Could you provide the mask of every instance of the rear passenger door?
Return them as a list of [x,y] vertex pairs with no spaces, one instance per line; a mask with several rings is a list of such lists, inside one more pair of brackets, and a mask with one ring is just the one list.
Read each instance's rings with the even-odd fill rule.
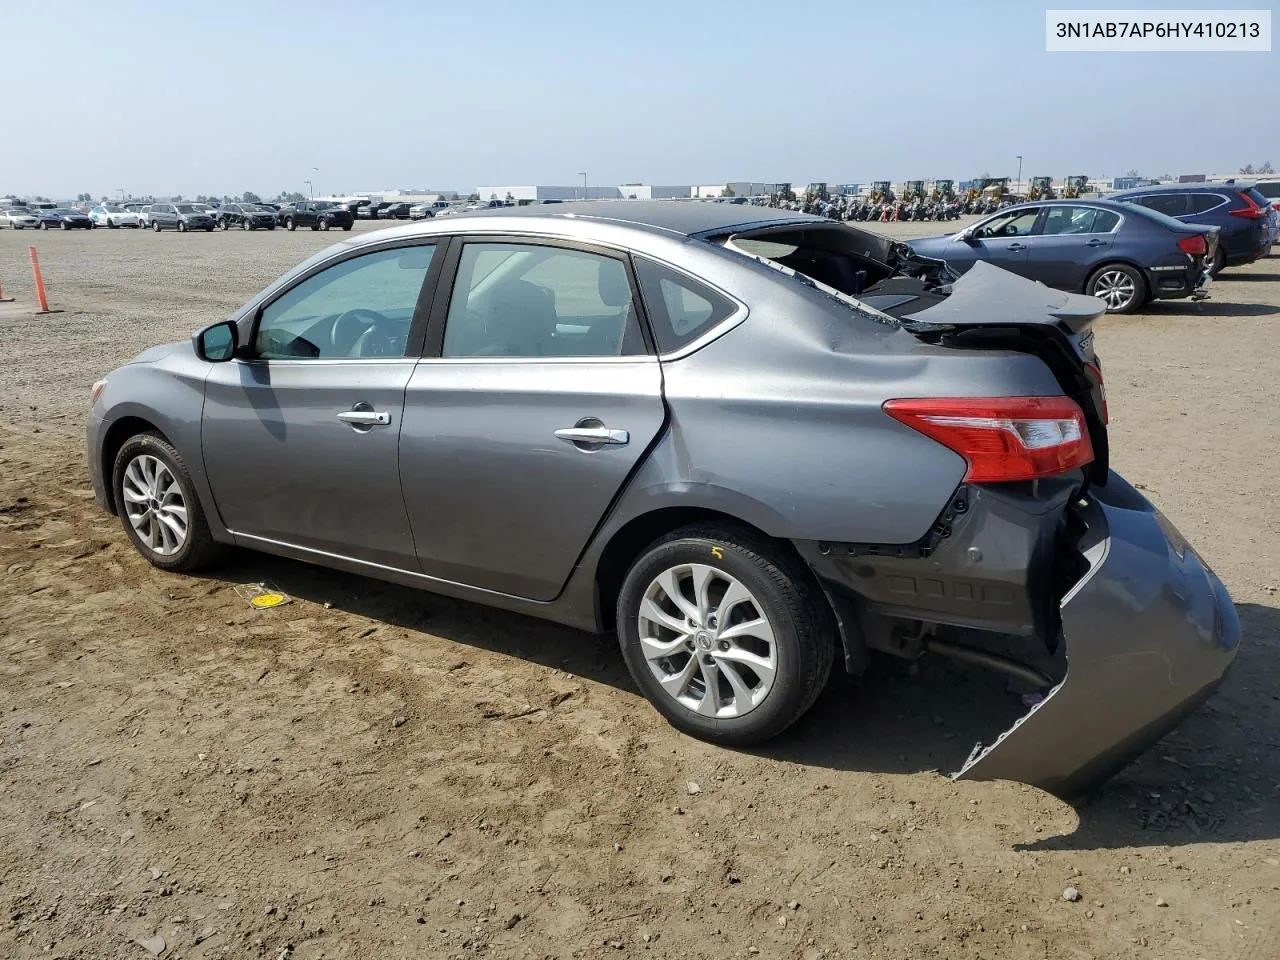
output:
[[428,328],[426,355],[417,365],[406,391],[399,470],[421,570],[431,577],[544,602],[558,595],[599,522],[665,423],[659,362],[647,347],[628,257],[619,251],[531,237],[469,238],[453,243],[445,275],[454,277],[450,296],[438,298]]
[[1081,292],[1092,269],[1105,259],[1114,245],[1114,233],[1122,219],[1114,211],[1083,205],[1048,207],[1037,234],[1028,240],[1029,248],[1025,276],[1063,290]]

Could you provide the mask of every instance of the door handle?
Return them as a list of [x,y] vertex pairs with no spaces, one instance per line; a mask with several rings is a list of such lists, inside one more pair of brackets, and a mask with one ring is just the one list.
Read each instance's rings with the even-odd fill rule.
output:
[[1097,247],[1105,245],[1106,241],[1097,238],[1086,241],[1085,245],[1089,247]]
[[377,412],[370,410],[351,410],[341,412],[336,415],[338,419],[349,424],[360,426],[388,425],[391,421],[390,414],[385,412]]
[[577,444],[597,444],[624,445],[629,443],[629,433],[625,430],[613,429],[602,426],[579,426],[558,429],[553,432],[556,437],[567,442]]
[[1010,244],[1007,249],[1014,252],[1023,250],[1027,249],[1026,245],[1016,242]]

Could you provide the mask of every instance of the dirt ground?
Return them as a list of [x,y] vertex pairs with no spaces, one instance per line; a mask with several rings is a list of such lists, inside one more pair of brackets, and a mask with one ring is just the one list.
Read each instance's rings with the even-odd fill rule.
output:
[[[676,733],[638,696],[613,645],[548,624],[247,552],[202,578],[165,575],[148,566],[91,498],[81,443],[90,382],[149,345],[180,338],[229,311],[285,269],[334,238],[309,231],[186,235],[100,230],[80,233],[0,234],[0,284],[20,305],[0,305],[0,957],[177,957],[364,958],[649,956],[695,958],[1280,958],[1280,514],[1272,514],[1280,434],[1280,258],[1227,272],[1206,304],[1157,304],[1141,317],[1104,319],[1097,339],[1107,367],[1114,463],[1170,515],[1232,589],[1244,624],[1245,646],[1223,692],[1095,797],[1073,807],[1019,783],[953,784],[939,774],[962,760],[1001,688],[993,678],[931,662],[915,674],[885,663],[858,682],[837,678],[812,713],[776,744],[750,753],[714,748]],[[37,242],[56,315],[31,316],[27,243]],[[284,607],[254,610],[234,588],[271,580],[294,599]],[[928,233],[930,225],[901,224],[895,234]]]

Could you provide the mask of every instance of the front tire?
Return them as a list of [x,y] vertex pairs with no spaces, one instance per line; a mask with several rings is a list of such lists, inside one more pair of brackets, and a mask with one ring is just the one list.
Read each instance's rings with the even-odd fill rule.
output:
[[224,217],[220,222],[220,227],[224,232],[228,230],[230,225],[228,219]]
[[287,219],[285,224],[286,228],[290,231],[296,231],[296,221],[292,218]]
[[152,227],[155,233],[161,232],[162,229],[160,223],[157,221],[152,221]]
[[1140,271],[1126,264],[1118,263],[1101,266],[1091,275],[1086,285],[1085,292],[1090,295],[1099,297],[1107,304],[1107,313],[1120,314],[1133,313],[1142,306],[1146,299],[1147,287],[1146,281]]
[[187,232],[188,228],[186,222],[180,220],[178,223],[178,232]]
[[1211,277],[1215,277],[1226,267],[1225,258],[1225,252],[1220,245],[1216,250],[1212,261],[1209,270]]
[[221,545],[214,541],[182,456],[162,437],[154,433],[141,433],[127,440],[116,455],[112,473],[112,491],[123,527],[134,546],[150,563],[161,569],[178,572],[192,571],[213,561],[222,551]]
[[834,626],[824,597],[803,564],[769,539],[730,526],[706,525],[677,530],[649,546],[627,572],[617,602],[617,632],[624,659],[637,686],[672,725],[695,737],[724,745],[743,746],[765,741],[780,734],[809,709],[827,681],[835,654]]

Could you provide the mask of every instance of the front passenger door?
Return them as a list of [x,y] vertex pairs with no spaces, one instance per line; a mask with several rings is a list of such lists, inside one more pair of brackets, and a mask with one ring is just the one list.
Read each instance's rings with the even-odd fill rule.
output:
[[246,349],[231,362],[211,365],[205,387],[202,442],[206,470],[223,524],[250,546],[288,545],[391,567],[415,569],[416,561],[400,484],[398,451],[405,391],[419,352],[422,327],[438,270],[434,245],[418,243],[344,255],[308,275],[259,310]]
[[[983,260],[1022,275],[1030,246],[1027,240],[1033,232],[1040,213],[1040,208],[1013,210],[999,213],[961,234],[954,245],[961,256],[954,259],[955,264],[966,269],[976,260]],[[946,258],[949,263],[954,262],[950,252]]]

